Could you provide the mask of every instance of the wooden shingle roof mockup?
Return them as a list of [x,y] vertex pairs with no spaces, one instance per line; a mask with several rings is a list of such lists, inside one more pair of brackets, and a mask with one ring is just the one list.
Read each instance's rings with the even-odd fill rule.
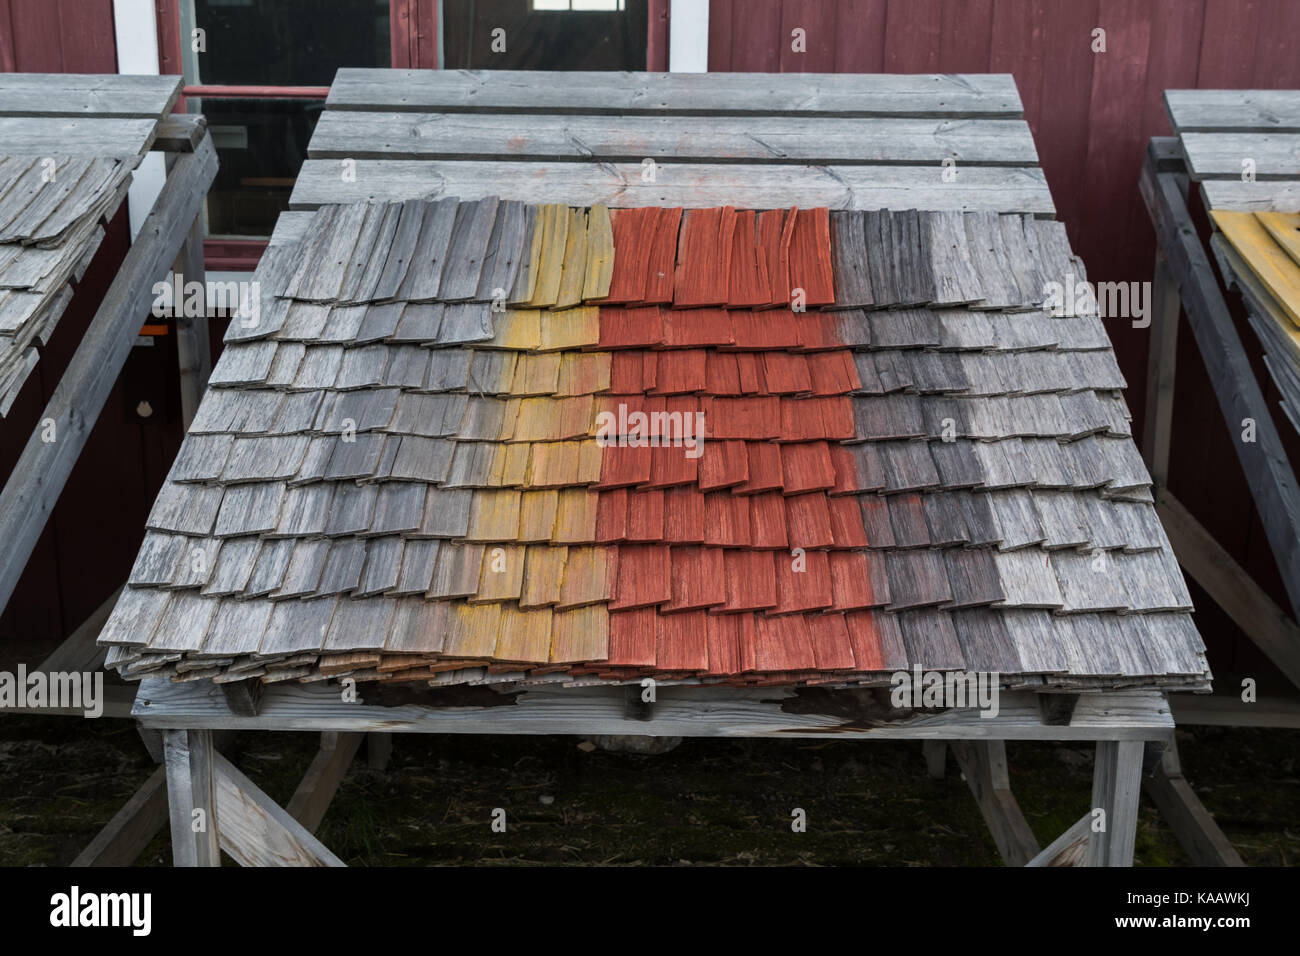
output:
[[421,679],[436,683],[682,679],[740,684],[880,682],[899,669],[997,671],[1013,685],[1204,687],[1209,675],[1184,581],[1151,504],[1150,481],[1131,438],[1121,375],[1096,313],[1056,316],[1043,308],[1047,283],[1084,279],[1061,224],[1029,215],[950,211],[541,206],[486,198],[331,204],[285,219],[253,279],[261,286],[256,316],[233,322],[208,392],[156,503],[129,584],[100,638],[124,676],[219,680]]
[[105,233],[101,223],[111,218],[125,196],[132,171],[156,140],[160,120],[169,112],[180,90],[178,77],[29,74],[0,74],[0,416],[6,413],[38,360],[39,349],[49,338]]

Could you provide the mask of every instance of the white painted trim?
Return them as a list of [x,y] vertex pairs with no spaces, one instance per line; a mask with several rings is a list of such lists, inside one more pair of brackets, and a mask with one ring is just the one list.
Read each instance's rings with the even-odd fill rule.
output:
[[669,24],[669,70],[673,72],[708,72],[709,0],[671,0]]
[[[113,0],[114,29],[118,70],[119,74],[158,75],[160,71],[157,42],[157,26],[154,0]],[[134,172],[128,196],[128,206],[132,241],[137,236],[144,220],[162,189],[166,177],[164,157],[161,152],[150,152]]]

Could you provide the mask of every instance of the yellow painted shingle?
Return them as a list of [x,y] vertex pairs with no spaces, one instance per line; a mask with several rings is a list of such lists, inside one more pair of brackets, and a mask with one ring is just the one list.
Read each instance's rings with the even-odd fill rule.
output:
[[552,628],[552,611],[548,608],[525,609],[512,605],[505,605],[502,609],[499,637],[495,651],[496,659],[529,663],[548,662]]
[[483,345],[501,349],[529,351],[540,347],[540,311],[533,309],[518,309],[508,308],[504,314],[496,314],[496,337]]
[[502,605],[498,603],[472,604],[457,601],[452,603],[448,617],[448,630],[443,650],[444,656],[462,658],[489,658],[493,656],[499,635]]
[[587,210],[574,208],[570,212],[570,216],[561,281],[553,308],[564,309],[577,305],[582,301],[587,255]]
[[523,607],[534,607],[552,605],[559,601],[561,582],[567,559],[567,548],[544,545],[532,545],[527,548],[524,566],[524,576],[519,604]]
[[588,544],[594,542],[595,538],[599,493],[582,488],[569,488],[559,491],[554,533],[552,541],[557,544]]
[[610,386],[610,369],[611,357],[608,352],[571,352],[561,352],[558,373],[558,380],[554,392],[560,396],[572,396],[597,393],[607,391]]
[[469,525],[466,540],[478,542],[512,542],[517,539],[520,515],[520,491],[505,489],[501,490],[475,490],[472,500]]
[[528,469],[531,456],[530,452],[533,446],[528,443],[516,443],[501,446],[505,449],[505,458],[502,479],[502,484],[507,487],[522,487],[528,484]]
[[532,454],[529,473],[529,484],[534,487],[562,487],[577,484],[579,452],[580,441],[540,442],[532,444]]
[[518,413],[514,424],[513,441],[558,441],[590,436],[593,419],[594,396],[579,396],[570,398],[531,397],[518,400]]
[[515,396],[530,396],[551,395],[556,392],[562,363],[562,353],[529,353],[520,356],[510,391]]
[[560,311],[550,312],[543,316],[541,322],[541,350],[546,351],[578,350],[597,346],[599,342],[599,307],[583,305]]
[[529,543],[550,541],[554,533],[558,494],[553,489],[543,491],[524,491],[521,498],[518,540]]
[[587,221],[587,257],[582,297],[586,301],[602,299],[608,296],[614,261],[614,249],[610,216],[607,206],[599,204],[590,208]]
[[513,601],[519,599],[524,573],[525,549],[521,546],[498,545],[484,549],[478,593],[469,598],[470,603],[479,603],[489,601]]
[[612,596],[617,559],[615,548],[603,546],[587,547],[570,547],[558,605],[560,610],[609,601]]
[[557,611],[553,616],[550,661],[556,663],[605,660],[608,656],[608,611],[601,604],[569,611]]
[[556,302],[561,283],[571,215],[569,207],[555,204],[546,204],[538,208],[535,233],[541,233],[540,256],[536,266],[533,294],[527,305],[538,308],[548,308]]

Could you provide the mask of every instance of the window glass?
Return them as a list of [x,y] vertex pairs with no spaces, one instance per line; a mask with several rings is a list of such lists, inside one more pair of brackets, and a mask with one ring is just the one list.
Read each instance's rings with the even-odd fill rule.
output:
[[294,182],[305,157],[307,146],[323,106],[323,101],[296,99],[236,99],[197,97],[188,99],[188,110],[205,114],[221,164],[207,199],[207,233],[210,238],[253,238],[270,236],[279,213],[287,207]]
[[[190,85],[329,86],[338,67],[387,67],[390,63],[389,0],[181,0],[182,38],[186,80]],[[194,28],[203,30],[202,49],[196,53],[191,42]]]
[[648,19],[646,0],[442,0],[441,63],[446,68],[541,70],[645,70]]

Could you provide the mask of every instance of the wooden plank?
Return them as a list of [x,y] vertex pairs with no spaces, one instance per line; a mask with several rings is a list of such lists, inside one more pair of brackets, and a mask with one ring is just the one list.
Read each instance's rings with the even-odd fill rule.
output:
[[1087,813],[1032,859],[1025,863],[1025,867],[1050,867],[1067,851],[1086,841],[1090,832],[1092,817],[1092,813]]
[[[182,427],[187,431],[195,416],[212,370],[208,317],[205,308],[202,316],[188,316],[183,308],[174,309],[181,399]],[[204,285],[206,279],[203,248],[203,226],[200,218],[196,217],[173,265],[173,271],[183,277],[183,285],[194,281]]]
[[1167,485],[1175,382],[1178,322],[1181,310],[1177,289],[1162,253],[1157,248],[1153,277],[1153,285],[1151,341],[1148,348],[1146,389],[1141,451],[1156,488]]
[[90,118],[74,116],[46,117],[0,117],[0,141],[6,155],[128,156],[142,155],[153,141],[157,123],[151,119]]
[[157,118],[169,113],[180,93],[182,77],[169,75],[0,73],[0,116],[37,116],[72,115],[84,117]]
[[[1249,704],[1241,700],[1239,693],[1207,695],[1203,694],[1173,695],[1172,711],[1178,725],[1261,727],[1300,729],[1300,700],[1293,697],[1276,697],[1264,696]],[[1221,674],[1218,680],[1220,687],[1233,686],[1224,682]]]
[[306,160],[291,195],[291,209],[313,209],[323,204],[459,197],[463,202],[487,197],[575,205],[705,207],[723,205],[757,209],[790,207],[875,208],[1019,212],[1051,217],[1054,207],[1042,170],[1028,167],[972,167],[964,170],[954,183],[942,183],[938,167],[890,166],[832,166],[671,163],[660,166],[654,183],[642,182],[640,164],[390,160],[356,160],[356,180],[340,183],[338,160]]
[[110,866],[131,866],[169,819],[166,767],[158,767],[155,771],[73,861],[71,867]]
[[1286,213],[1300,212],[1300,183],[1292,181],[1266,181],[1244,182],[1237,180],[1213,180],[1202,182],[1201,187],[1207,208],[1249,211],[1274,211]]
[[308,155],[314,159],[534,159],[641,163],[642,159],[866,164],[937,164],[950,157],[965,165],[1037,165],[1037,154],[1028,125],[1022,120],[810,117],[624,116],[617,119],[578,115],[364,112],[326,110],[313,133]]
[[166,152],[192,152],[202,139],[207,127],[207,121],[204,116],[197,114],[169,114],[158,122],[156,135],[153,145],[154,149]]
[[311,833],[315,833],[360,745],[365,735],[358,733],[323,732],[321,736],[320,749],[307,770],[286,808],[289,814]]
[[1220,90],[1198,89],[1174,90],[1165,90],[1164,98],[1171,125],[1176,132],[1251,131],[1300,132],[1300,92],[1283,90]]
[[[1300,608],[1300,490],[1266,403],[1258,385],[1203,246],[1193,226],[1174,173],[1156,173],[1150,151],[1139,184],[1201,354],[1278,565],[1294,611]],[[1241,423],[1248,418],[1255,422],[1255,442],[1240,441]]]
[[363,702],[344,704],[335,689],[315,684],[268,686],[257,717],[241,717],[230,712],[219,689],[207,682],[173,683],[163,677],[142,680],[133,714],[145,727],[185,726],[248,729],[544,734],[629,733],[658,736],[736,736],[911,739],[1045,739],[1049,740],[1154,739],[1173,726],[1164,694],[1151,690],[1082,695],[1069,727],[1048,727],[1042,723],[1033,692],[1003,692],[998,718],[981,718],[977,710],[919,714],[902,721],[879,722],[878,726],[857,725],[851,718],[783,709],[782,702],[795,695],[791,688],[660,687],[652,720],[629,723],[624,717],[625,700],[620,686],[531,689],[506,698],[510,706],[380,706]]
[[1274,212],[1259,212],[1255,214],[1259,222],[1278,245],[1286,252],[1293,262],[1300,264],[1300,215]]
[[214,749],[211,730],[186,729],[164,731],[165,772],[167,787],[174,866],[220,866],[218,838],[218,808],[216,784],[214,778],[214,759],[221,759]]
[[149,312],[153,284],[164,277],[191,226],[216,172],[216,152],[208,136],[194,153],[181,155],[95,314],[77,350],[40,418],[53,420],[57,441],[42,441],[42,428],[34,430],[0,497],[0,537],[7,545],[0,563],[0,610],[4,607],[134,343],[141,317]]
[[1143,781],[1144,789],[1157,805],[1195,866],[1245,866],[1244,862],[1183,776],[1178,765],[1177,753],[1172,743],[1164,758]]
[[222,849],[243,866],[344,866],[343,862],[325,847],[301,824],[270,798],[222,755],[216,754],[214,763],[221,822],[220,837]]
[[1247,171],[1257,180],[1291,180],[1300,175],[1300,133],[1235,133],[1185,133],[1180,138],[1190,177],[1195,180],[1224,179],[1241,181]]
[[1098,741],[1096,749],[1092,796],[1092,808],[1104,810],[1104,830],[1091,831],[1086,858],[1089,866],[1123,867],[1132,865],[1135,840],[1143,754],[1143,744],[1138,741]]
[[1254,213],[1213,209],[1210,214],[1214,224],[1236,251],[1276,304],[1296,327],[1300,327],[1300,266],[1279,246]]
[[801,73],[797,74],[593,72],[569,71],[541,73],[531,71],[485,70],[434,71],[345,68],[338,70],[326,104],[327,110],[376,110],[564,113],[710,115],[782,114],[805,115],[995,117],[1018,118],[1023,111],[1013,78],[1008,74],[937,75],[849,74]]
[[1195,518],[1165,489],[1156,492],[1157,512],[1179,563],[1189,574],[1296,687],[1300,687],[1300,627],[1280,608],[1275,604],[1247,572],[1224,550]]
[[1039,854],[1038,844],[1010,789],[1004,741],[953,741],[951,747],[1004,861],[1009,866],[1023,866]]

